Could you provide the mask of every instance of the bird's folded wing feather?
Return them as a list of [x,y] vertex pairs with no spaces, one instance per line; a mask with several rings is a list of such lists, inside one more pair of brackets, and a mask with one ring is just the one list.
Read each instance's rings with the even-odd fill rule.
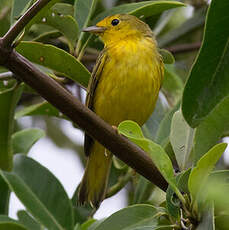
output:
[[[94,67],[91,78],[90,79],[88,87],[88,93],[86,99],[86,106],[93,111],[95,109],[93,108],[94,100],[93,102],[95,92],[99,81],[100,79],[101,74],[103,70],[104,64],[105,64],[107,60],[107,56],[105,48],[100,54]],[[86,134],[85,133],[84,149],[85,155],[88,156],[89,156],[91,147],[94,141],[91,137]]]

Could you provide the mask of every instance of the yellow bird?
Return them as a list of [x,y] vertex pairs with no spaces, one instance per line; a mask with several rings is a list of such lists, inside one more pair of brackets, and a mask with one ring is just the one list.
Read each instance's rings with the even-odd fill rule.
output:
[[[89,86],[86,105],[105,121],[111,125],[116,126],[124,120],[133,120],[142,126],[149,117],[154,109],[163,78],[164,70],[164,66],[160,55],[157,50],[157,44],[153,34],[148,25],[143,22],[136,17],[131,15],[119,14],[107,17],[95,25],[84,29],[85,32],[91,32],[99,35],[104,44],[104,48],[99,57],[93,71]],[[86,168],[79,190],[79,204],[89,203],[94,207],[98,208],[105,195],[111,165],[112,155],[110,152],[106,151],[104,147],[96,141],[86,135],[85,138],[85,153],[88,157]]]

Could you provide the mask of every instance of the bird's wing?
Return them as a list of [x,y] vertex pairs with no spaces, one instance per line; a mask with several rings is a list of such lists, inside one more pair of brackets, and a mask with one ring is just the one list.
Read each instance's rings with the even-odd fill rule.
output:
[[[90,79],[88,89],[88,93],[86,99],[86,106],[93,111],[94,110],[93,106],[93,102],[95,91],[97,87],[102,71],[105,63],[106,63],[107,59],[107,53],[105,49],[100,53],[99,57],[98,57]],[[91,147],[94,141],[91,137],[86,134],[85,133],[84,149],[85,155],[88,156],[89,156]]]

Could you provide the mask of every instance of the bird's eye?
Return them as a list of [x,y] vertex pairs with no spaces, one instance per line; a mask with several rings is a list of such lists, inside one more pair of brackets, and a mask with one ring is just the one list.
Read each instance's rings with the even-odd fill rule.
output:
[[117,19],[113,19],[111,23],[114,27],[115,26],[119,24],[119,20]]

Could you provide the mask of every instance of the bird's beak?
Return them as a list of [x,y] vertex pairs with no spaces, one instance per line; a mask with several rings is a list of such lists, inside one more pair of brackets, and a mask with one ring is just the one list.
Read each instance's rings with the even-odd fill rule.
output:
[[84,28],[83,31],[86,32],[97,33],[101,33],[105,31],[107,29],[105,27],[91,26],[90,27]]

